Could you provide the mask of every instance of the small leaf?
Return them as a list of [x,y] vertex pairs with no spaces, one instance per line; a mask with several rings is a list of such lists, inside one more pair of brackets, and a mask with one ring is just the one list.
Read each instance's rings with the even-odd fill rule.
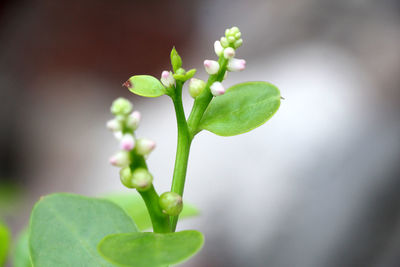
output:
[[218,96],[213,99],[204,114],[199,126],[199,130],[204,129],[221,136],[233,136],[247,132],[263,124],[274,115],[280,105],[280,91],[273,85],[266,82],[248,82],[231,86],[224,95]]
[[185,77],[185,81],[191,79],[195,74],[197,70],[195,69],[190,69],[190,70],[186,72]]
[[182,60],[175,48],[174,46],[170,54],[171,64],[174,72],[176,72],[180,67],[181,69],[182,64]]
[[[152,226],[151,220],[144,202],[141,197],[137,192],[131,192],[129,193],[121,193],[111,194],[105,197],[107,199],[113,202],[123,208],[126,213],[133,218],[139,230],[141,231],[150,229]],[[184,202],[183,209],[179,217],[180,219],[190,217],[197,216],[200,212],[192,205]]]
[[113,203],[107,200],[86,197],[70,194],[54,194],[42,198],[35,206],[32,213],[30,221],[30,230],[29,243],[31,259],[34,266],[46,267],[83,266],[87,267],[112,266],[99,255],[96,248],[99,241],[107,235],[117,233],[136,232],[137,228],[131,218],[119,207]]
[[5,264],[7,257],[11,239],[11,235],[9,230],[7,226],[0,222],[0,266],[2,266]]
[[164,95],[166,92],[166,90],[159,80],[152,76],[148,75],[135,75],[137,76],[133,76],[126,82],[123,84],[133,93],[141,96],[148,97],[158,97]]
[[165,266],[179,263],[189,258],[198,252],[201,248],[204,242],[204,237],[200,232],[192,230],[188,230],[179,232],[162,234],[144,232],[108,235],[99,243],[98,250],[102,256],[111,262],[120,266],[128,267],[152,267]]
[[31,267],[33,266],[30,259],[29,247],[29,243],[28,241],[29,237],[29,233],[27,228],[20,233],[20,234],[17,240],[17,242],[15,248],[14,255],[13,259],[14,267]]

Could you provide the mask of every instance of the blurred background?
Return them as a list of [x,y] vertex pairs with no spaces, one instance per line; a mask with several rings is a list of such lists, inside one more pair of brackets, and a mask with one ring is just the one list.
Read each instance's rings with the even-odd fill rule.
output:
[[[244,44],[237,52],[237,57],[247,59],[247,69],[240,73],[231,73],[225,83],[226,87],[242,81],[259,80],[269,81],[280,88],[283,100],[279,111],[268,123],[250,133],[224,139],[207,132],[200,133],[193,144],[184,199],[199,207],[202,216],[179,223],[178,229],[199,229],[205,234],[206,242],[201,253],[181,266],[267,266],[275,267],[400,266],[400,2],[395,0],[341,0],[177,1],[122,1],[86,0],[50,1],[3,0],[0,4],[0,217],[11,226],[15,237],[27,223],[32,206],[40,196],[54,192],[71,192],[93,196],[124,190],[119,181],[118,170],[108,165],[108,158],[119,146],[105,127],[105,122],[112,117],[108,110],[112,100],[119,96],[128,97],[142,113],[143,119],[137,135],[157,141],[157,148],[149,158],[150,169],[154,175],[158,192],[169,191],[176,144],[176,129],[172,103],[168,98],[146,99],[132,95],[120,85],[134,74],[147,74],[159,77],[162,70],[169,69],[169,52],[174,44],[182,57],[185,69],[198,68],[197,78],[207,78],[202,65],[203,59],[215,59],[212,43],[223,35],[225,28],[237,25],[242,31]],[[184,96],[187,111],[191,107],[192,101],[185,89]]]

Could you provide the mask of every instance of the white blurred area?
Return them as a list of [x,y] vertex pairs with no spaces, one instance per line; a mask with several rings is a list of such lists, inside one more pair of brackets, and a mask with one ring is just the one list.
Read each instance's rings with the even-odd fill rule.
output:
[[[391,10],[371,1],[257,1],[251,2],[227,0],[198,4],[197,33],[183,56],[185,67],[197,67],[199,78],[206,78],[201,61],[215,57],[211,45],[229,25],[239,25],[245,42],[236,55],[247,60],[247,69],[240,73],[230,73],[224,85],[228,86],[242,81],[263,80],[276,84],[284,98],[276,115],[264,125],[249,133],[225,139],[206,132],[199,133],[192,145],[184,199],[199,207],[202,216],[181,222],[179,229],[198,229],[205,234],[206,244],[201,254],[181,266],[317,266],[400,266],[400,199],[398,195],[400,147],[399,101],[400,39],[399,6],[393,1],[383,1],[396,7]],[[121,86],[100,77],[73,73],[51,74],[30,84],[32,88],[48,89],[45,95],[31,94],[24,97],[24,131],[17,134],[24,148],[35,153],[25,156],[26,174],[35,178],[28,181],[30,199],[56,191],[67,191],[90,195],[99,195],[124,189],[119,181],[118,170],[108,165],[108,157],[118,149],[118,144],[106,130],[105,123],[111,116],[108,110],[112,100],[111,96],[94,93],[100,88]],[[137,135],[156,140],[157,148],[149,158],[149,167],[155,178],[155,187],[159,193],[169,190],[176,147],[176,124],[171,101],[166,96],[155,99],[132,98],[136,109],[141,111],[143,120]],[[185,91],[185,104],[188,114],[192,100]],[[69,93],[70,87],[81,88],[81,94]],[[64,92],[60,102],[60,91]]]

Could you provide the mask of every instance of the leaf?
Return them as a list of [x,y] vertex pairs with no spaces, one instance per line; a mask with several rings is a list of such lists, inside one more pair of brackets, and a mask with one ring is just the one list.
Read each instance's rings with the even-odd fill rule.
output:
[[124,85],[133,93],[141,96],[148,97],[158,97],[163,95],[167,92],[166,91],[164,87],[159,80],[152,76],[146,75],[135,75],[137,76],[132,76]]
[[29,243],[31,259],[34,266],[46,267],[81,266],[90,267],[107,266],[113,266],[103,259],[98,253],[96,248],[99,241],[106,236],[110,234],[132,232],[136,232],[137,228],[131,218],[119,207],[110,201],[102,199],[90,198],[72,194],[60,193],[62,194],[55,194],[44,197],[36,204],[33,210],[30,221],[30,230]]
[[101,255],[111,262],[119,266],[130,267],[151,267],[166,266],[172,264],[176,264],[188,259],[200,250],[204,242],[204,237],[200,232],[192,230],[188,230],[179,232],[162,234],[143,232],[119,234],[110,235],[104,238],[99,244],[98,249]]
[[266,82],[248,82],[235,85],[229,88],[224,95],[213,98],[210,104],[207,108],[199,125],[199,130],[204,129],[221,136],[233,136],[247,132],[263,124],[274,115],[280,105],[280,91],[273,85]]
[[14,255],[13,259],[14,267],[31,267],[33,266],[30,259],[29,246],[28,240],[29,238],[29,233],[27,228],[20,233],[20,234],[17,240],[17,242],[15,248]]
[[180,67],[181,69],[182,64],[182,60],[175,48],[174,46],[172,50],[171,49],[170,58],[172,67],[174,72],[176,72]]
[[[151,228],[152,226],[151,220],[144,202],[141,197],[137,192],[132,192],[128,193],[122,193],[111,194],[105,197],[107,199],[113,202],[123,208],[126,213],[133,218],[137,226],[140,231],[146,230]],[[180,214],[179,218],[184,218],[196,216],[200,213],[193,205],[187,204],[185,201],[182,212]]]
[[0,222],[0,266],[2,266],[5,264],[7,257],[11,239],[11,235],[9,230],[7,226]]

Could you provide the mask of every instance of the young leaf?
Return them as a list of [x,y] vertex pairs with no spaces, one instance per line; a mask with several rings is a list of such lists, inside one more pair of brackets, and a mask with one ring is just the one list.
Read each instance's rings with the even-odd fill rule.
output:
[[0,222],[0,266],[2,266],[5,264],[7,257],[11,239],[11,235],[9,230],[5,225]]
[[119,266],[146,267],[150,267],[166,266],[179,263],[189,258],[198,252],[201,248],[204,242],[204,237],[200,232],[192,230],[187,230],[179,232],[163,234],[159,234],[146,232],[142,232],[110,235],[104,238],[98,245],[98,250],[102,256],[111,262]]
[[33,266],[30,259],[29,246],[28,240],[29,238],[29,233],[27,228],[26,227],[20,234],[17,240],[16,246],[15,247],[13,261],[14,267],[31,267]]
[[[123,208],[126,213],[133,218],[139,230],[141,231],[150,229],[152,226],[151,220],[146,207],[140,195],[136,192],[131,192],[129,193],[111,194],[105,197],[107,199],[113,202]],[[188,204],[185,202],[183,206],[183,210],[180,214],[179,219],[184,218],[196,216],[200,213],[193,205]]]
[[166,90],[159,80],[152,76],[148,75],[135,75],[137,76],[133,76],[126,82],[123,84],[133,93],[141,96],[148,97],[158,97],[164,95],[166,92]]
[[181,69],[182,64],[182,60],[175,48],[174,46],[170,54],[171,64],[174,72],[176,72],[180,67]]
[[30,230],[29,243],[31,259],[34,266],[46,267],[83,266],[87,267],[112,266],[99,255],[96,248],[99,241],[107,235],[117,233],[136,232],[137,228],[131,218],[119,207],[113,203],[107,200],[85,197],[77,195],[61,193],[63,194],[55,194],[44,197],[36,204],[33,210],[30,221]]
[[244,133],[264,124],[267,120],[271,118],[278,109],[280,105],[280,91],[273,85],[266,82],[246,82],[232,86],[222,95],[214,98],[210,103],[204,114],[199,126],[199,130],[204,129],[221,136],[232,136]]

